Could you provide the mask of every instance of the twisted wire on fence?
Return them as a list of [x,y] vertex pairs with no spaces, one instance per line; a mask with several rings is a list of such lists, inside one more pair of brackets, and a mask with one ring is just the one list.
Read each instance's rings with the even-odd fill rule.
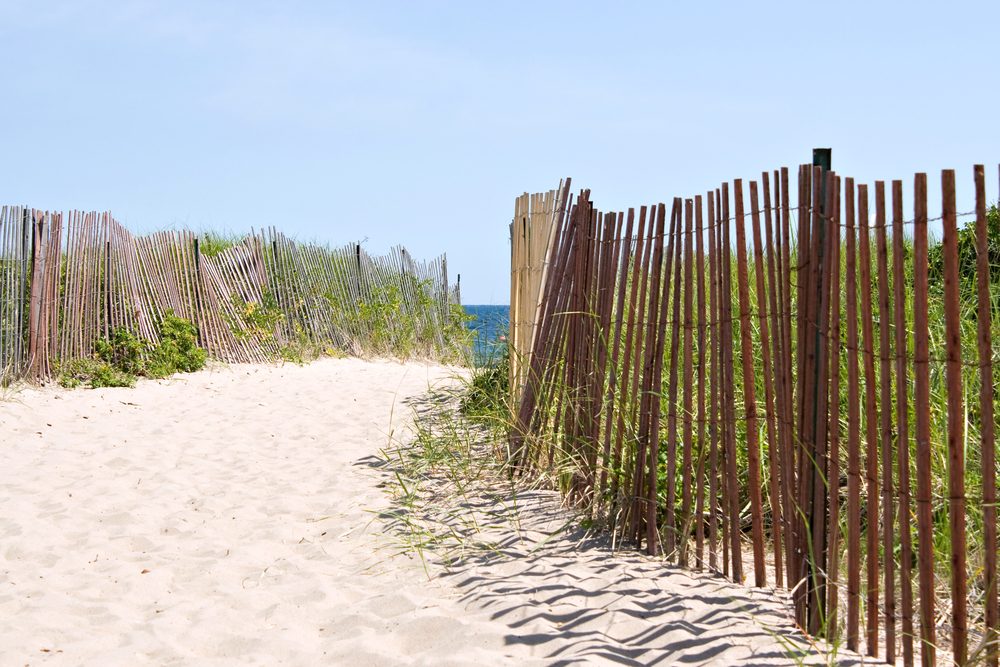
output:
[[[586,189],[571,197],[568,180],[548,194],[519,197],[512,227],[512,345],[515,410],[510,438],[514,472],[546,477],[563,490],[568,500],[606,524],[616,537],[689,568],[707,569],[743,582],[745,561],[751,563],[754,586],[775,583],[792,591],[795,617],[805,630],[895,663],[933,665],[942,646],[958,664],[997,664],[1000,623],[997,592],[996,364],[992,328],[1000,315],[1000,211],[987,212],[984,169],[973,169],[976,198],[971,213],[957,213],[954,171],[941,173],[942,215],[928,216],[926,174],[916,174],[908,201],[901,180],[868,186],[804,165],[794,192],[787,169],[763,173],[759,181],[725,183],[703,195],[617,213],[599,213]],[[942,221],[942,243],[929,241],[928,222]],[[972,215],[969,231],[958,229],[959,218]]]
[[158,324],[169,311],[192,322],[198,328],[198,342],[214,358],[229,362],[258,362],[278,359],[288,352],[377,354],[448,359],[461,356],[462,318],[456,313],[458,289],[449,285],[445,256],[427,262],[414,260],[401,245],[382,256],[370,256],[359,244],[335,248],[295,242],[273,228],[252,233],[211,255],[204,253],[200,239],[191,231],[165,231],[137,237],[129,232],[108,213],[57,213],[12,206],[0,208],[0,383],[23,377],[42,378],[54,375],[62,364],[94,355],[95,342],[122,328],[155,345],[159,337]]

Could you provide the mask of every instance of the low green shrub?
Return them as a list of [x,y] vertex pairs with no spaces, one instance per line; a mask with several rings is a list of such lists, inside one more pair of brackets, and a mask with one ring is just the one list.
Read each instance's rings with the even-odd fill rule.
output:
[[119,328],[114,331],[109,339],[99,339],[95,345],[95,356],[103,363],[123,373],[131,375],[141,375],[145,365],[144,357],[147,350],[147,343],[126,329]]
[[236,313],[236,317],[230,316],[224,310],[222,314],[234,336],[239,340],[253,338],[269,343],[275,340],[275,333],[278,326],[284,318],[284,314],[273,292],[268,288],[263,294],[261,302],[247,301],[237,294],[232,295],[232,304]]
[[85,385],[95,388],[106,387],[133,387],[138,377],[163,378],[178,372],[194,372],[204,367],[208,353],[197,345],[197,329],[192,323],[168,311],[160,323],[160,343],[154,346],[123,328],[116,329],[109,338],[97,341],[93,358],[72,360],[59,370],[58,379],[60,385],[67,388],[73,388]]
[[75,359],[62,368],[58,378],[59,384],[65,388],[75,388],[86,385],[92,388],[111,387],[133,387],[136,381],[136,376],[121,370],[106,362],[95,359]]
[[197,346],[197,328],[190,322],[168,312],[161,322],[160,329],[160,343],[152,349],[148,356],[143,374],[149,377],[160,378],[179,372],[194,372],[203,368],[207,359],[207,352]]

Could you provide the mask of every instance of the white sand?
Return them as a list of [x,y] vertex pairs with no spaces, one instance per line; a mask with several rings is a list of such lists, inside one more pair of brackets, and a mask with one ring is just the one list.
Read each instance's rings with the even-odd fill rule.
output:
[[304,367],[236,367],[142,384],[131,390],[25,390],[0,405],[0,665],[367,665],[589,664],[596,661],[675,664],[785,663],[778,643],[744,608],[758,604],[742,588],[665,572],[661,564],[590,550],[581,555],[568,537],[540,544],[545,535],[531,529],[555,521],[550,498],[527,504],[526,533],[494,536],[508,545],[511,559],[475,564],[429,581],[419,560],[393,554],[393,542],[374,512],[391,502],[382,487],[387,473],[370,465],[392,430],[398,435],[410,410],[400,403],[451,375],[447,369],[410,363],[326,360]]

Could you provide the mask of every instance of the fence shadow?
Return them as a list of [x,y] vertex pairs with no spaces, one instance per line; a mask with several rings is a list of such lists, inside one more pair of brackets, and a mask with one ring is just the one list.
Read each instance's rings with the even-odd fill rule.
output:
[[[588,664],[595,661],[623,664],[730,664],[753,665],[794,664],[861,665],[859,656],[823,652],[796,629],[789,616],[787,600],[770,591],[748,589],[707,573],[691,572],[632,551],[614,549],[606,533],[583,529],[580,518],[562,507],[558,492],[514,489],[504,480],[482,475],[459,494],[450,493],[432,469],[424,472],[427,491],[415,505],[410,497],[397,497],[381,515],[392,531],[406,533],[416,516],[428,533],[447,537],[423,554],[460,593],[462,603],[471,609],[487,610],[493,619],[508,626],[507,643],[532,646],[534,653],[556,665]],[[409,402],[418,422],[438,417],[458,421],[453,400],[443,394],[431,394]],[[402,446],[400,459],[368,457],[355,463],[379,470],[387,479],[414,474],[406,463],[406,447],[412,444]],[[488,444],[482,439],[472,444],[480,450],[472,456],[488,456]]]

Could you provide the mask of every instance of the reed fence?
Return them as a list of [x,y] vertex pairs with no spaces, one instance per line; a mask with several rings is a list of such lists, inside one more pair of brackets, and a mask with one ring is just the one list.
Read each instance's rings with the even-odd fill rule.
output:
[[[574,504],[608,526],[615,537],[684,567],[713,571],[741,582],[750,577],[758,588],[772,584],[790,590],[796,620],[806,631],[893,663],[933,665],[946,649],[956,664],[998,664],[996,368],[993,330],[1000,315],[1000,211],[988,210],[984,168],[977,165],[970,174],[976,199],[967,214],[956,208],[955,171],[941,172],[941,217],[928,218],[927,174],[916,174],[907,200],[900,180],[868,186],[818,167],[801,166],[793,185],[787,168],[763,173],[758,181],[736,180],[697,196],[620,212],[598,212],[587,189],[572,198],[569,179],[548,194],[518,197],[512,229],[512,372],[514,407],[510,457],[516,474],[548,476]],[[929,232],[941,224],[940,243]]]
[[202,240],[192,231],[164,231],[142,236],[131,235],[110,213],[55,213],[15,206],[0,207],[0,382],[53,376],[61,364],[93,355],[95,342],[122,327],[154,345],[159,337],[158,323],[168,311],[197,325],[199,342],[213,358],[229,362],[260,362],[278,359],[292,345],[297,350],[449,358],[459,355],[464,326],[458,310],[458,288],[449,286],[445,255],[429,262],[417,261],[400,245],[383,256],[372,256],[356,244],[335,248],[297,243],[273,228],[253,232],[209,255],[202,251]]

